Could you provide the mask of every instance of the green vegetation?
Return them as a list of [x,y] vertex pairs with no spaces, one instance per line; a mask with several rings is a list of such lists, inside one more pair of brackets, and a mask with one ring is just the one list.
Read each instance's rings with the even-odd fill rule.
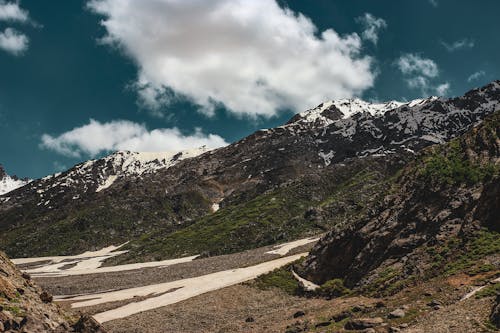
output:
[[[226,206],[215,213],[206,215],[197,219],[191,224],[176,231],[162,230],[144,234],[139,240],[130,243],[127,248],[131,252],[111,260],[105,264],[124,263],[147,259],[157,260],[194,254],[216,255],[232,253],[267,245],[289,241],[328,230],[337,225],[359,219],[367,210],[371,203],[384,193],[386,176],[374,170],[354,169],[341,176],[332,179],[330,174],[323,176],[321,180],[315,179],[301,179],[293,183],[256,196],[252,199]],[[322,211],[328,211],[328,218],[319,217]]]
[[8,311],[12,313],[14,315],[20,317],[22,317],[26,315],[25,310],[24,310],[17,306],[13,305],[7,305],[3,304],[2,306],[4,311]]
[[481,290],[476,293],[475,297],[479,299],[482,298],[489,297],[493,297],[500,293],[500,283],[497,283],[487,286]]
[[299,289],[299,285],[298,281],[294,278],[291,272],[291,267],[295,264],[293,263],[288,265],[281,268],[276,269],[269,273],[259,276],[253,283],[254,286],[260,289],[265,290],[272,288],[277,288],[282,290],[288,294],[293,295],[297,294]]
[[424,158],[424,165],[420,171],[422,176],[431,182],[446,183],[452,185],[460,184],[464,183],[469,184],[476,184],[492,177],[498,172],[498,168],[494,164],[488,163],[483,165],[467,157],[465,145],[458,138],[451,141],[448,145],[436,147],[429,156]]
[[340,297],[351,293],[351,290],[344,286],[344,281],[341,279],[333,279],[328,281],[327,281],[323,284],[317,289],[316,293],[321,296],[331,298]]
[[461,252],[449,257],[450,262],[445,265],[444,270],[445,275],[452,275],[461,272],[465,272],[469,271],[473,273],[477,271],[478,267],[487,268],[480,260],[489,255],[500,253],[500,233],[486,230],[482,230],[473,238],[465,244],[456,247],[459,252]]

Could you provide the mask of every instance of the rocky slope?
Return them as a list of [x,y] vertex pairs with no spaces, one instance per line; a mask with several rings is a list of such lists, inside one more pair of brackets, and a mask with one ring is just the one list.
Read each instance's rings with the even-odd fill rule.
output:
[[[131,247],[138,256],[165,256],[199,251],[193,244],[209,245],[211,251],[222,253],[256,245],[264,245],[313,232],[321,232],[342,220],[343,216],[359,215],[365,212],[363,199],[377,193],[377,184],[382,184],[417,151],[431,144],[445,142],[468,130],[497,108],[500,102],[500,82],[496,81],[484,87],[471,91],[461,97],[450,99],[431,98],[404,103],[371,104],[357,100],[344,100],[328,102],[294,117],[285,126],[259,131],[229,146],[186,159],[173,156],[163,160],[151,160],[137,168],[140,172],[123,172],[131,153],[118,153],[107,158],[78,165],[64,173],[38,180],[0,197],[0,246],[14,256],[75,253],[106,245],[138,239]],[[166,248],[164,240],[169,237],[170,243],[180,244],[180,248]],[[202,240],[192,237],[202,233],[206,236]],[[217,244],[209,240],[218,239]]]
[[81,317],[74,313],[68,312],[52,302],[52,296],[46,292],[42,291],[27,274],[22,274],[9,260],[1,251],[0,253],[0,332],[80,332],[85,333],[100,332],[105,333],[104,329],[96,322],[88,316]]
[[408,285],[436,276],[468,273],[471,277],[480,273],[500,274],[500,112],[496,112],[477,127],[446,144],[433,146],[422,151],[414,162],[410,163],[393,183],[390,193],[378,207],[372,209],[368,217],[351,223],[347,228],[331,231],[317,244],[304,264],[302,273],[310,279],[320,284],[333,279],[342,279],[345,286],[366,291],[375,290],[378,294],[393,293]]
[[30,180],[26,179],[20,179],[16,176],[9,176],[5,171],[2,165],[0,163],[0,195],[6,194],[7,193],[15,189],[23,186],[30,182]]

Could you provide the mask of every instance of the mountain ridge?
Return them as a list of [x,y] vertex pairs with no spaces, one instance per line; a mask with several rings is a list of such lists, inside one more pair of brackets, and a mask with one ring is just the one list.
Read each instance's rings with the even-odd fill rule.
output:
[[[321,174],[335,166],[370,163],[362,159],[382,159],[404,160],[413,156],[416,151],[433,144],[447,141],[477,125],[500,104],[500,81],[494,81],[488,85],[471,91],[460,97],[450,99],[434,98],[406,104],[393,104],[397,108],[382,113],[358,112],[347,117],[333,104],[320,111],[321,116],[330,120],[325,124],[323,118],[305,119],[304,115],[318,112],[317,108],[295,116],[286,124],[275,128],[258,131],[228,146],[207,152],[195,157],[177,161],[168,168],[161,168],[135,176],[119,177],[109,180],[113,173],[105,173],[107,178],[99,178],[107,164],[104,159],[96,160],[91,168],[75,180],[83,186],[63,187],[59,182],[61,175],[43,178],[0,197],[0,229],[3,235],[0,239],[0,246],[16,256],[51,254],[67,254],[123,242],[159,232],[168,234],[189,226],[214,213],[217,208],[224,210],[247,204],[253,199],[288,186],[295,179],[321,179]],[[270,235],[267,243],[292,237],[279,228]],[[339,176],[333,175],[326,181],[340,187]],[[296,213],[298,218],[307,211],[306,207]],[[311,198],[315,197],[314,191],[327,195],[316,188],[311,191]],[[304,228],[312,231],[315,227],[309,222]],[[345,171],[343,175],[348,178],[356,176]],[[94,185],[85,186],[88,179]]]

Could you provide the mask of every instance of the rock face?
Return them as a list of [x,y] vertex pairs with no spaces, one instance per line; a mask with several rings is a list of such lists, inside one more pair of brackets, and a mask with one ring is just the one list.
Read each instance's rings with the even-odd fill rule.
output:
[[80,318],[76,315],[68,312],[51,302],[51,298],[47,298],[38,286],[26,275],[23,276],[4,254],[0,252],[0,332],[73,332],[90,333],[94,332],[105,333],[104,329],[96,322],[92,318],[84,317]]
[[498,230],[500,223],[499,197],[500,181],[499,177],[500,163],[500,112],[496,112],[480,125],[458,138],[444,145],[434,146],[424,150],[417,159],[404,169],[399,179],[395,182],[393,191],[378,208],[373,210],[371,216],[354,223],[344,230],[335,230],[327,234],[314,248],[304,264],[304,276],[318,284],[334,278],[341,278],[348,287],[363,285],[372,281],[374,273],[379,273],[384,267],[389,274],[397,269],[404,278],[419,276],[423,271],[433,264],[434,259],[429,257],[430,250],[451,241],[463,246],[477,235],[482,227],[490,231]]
[[1,164],[0,165],[0,195],[3,195],[16,189],[25,185],[31,181],[27,179],[20,179],[16,176],[9,176],[6,172]]
[[[311,179],[329,179],[340,184],[337,169],[348,170],[354,165],[374,163],[374,170],[386,160],[405,160],[417,151],[432,144],[445,142],[465,132],[495,110],[500,103],[500,82],[496,81],[480,89],[472,90],[460,98],[446,99],[432,98],[404,103],[371,104],[358,100],[343,100],[327,102],[294,117],[284,126],[259,131],[229,146],[208,152],[198,151],[201,155],[186,153],[163,156],[145,156],[137,153],[119,152],[102,159],[82,163],[61,174],[45,177],[0,197],[0,246],[12,256],[23,256],[76,253],[98,247],[126,242],[147,233],[171,233],[184,228],[214,212],[214,207],[223,208],[236,207],[270,191],[289,186],[291,182],[304,177]],[[317,186],[313,190],[300,188],[314,199]],[[320,217],[310,215],[310,224],[318,223]],[[359,202],[351,202],[350,206],[356,206]],[[279,236],[280,230],[269,241]]]
[[500,294],[496,296],[496,299],[490,316],[490,320],[496,327],[500,329]]

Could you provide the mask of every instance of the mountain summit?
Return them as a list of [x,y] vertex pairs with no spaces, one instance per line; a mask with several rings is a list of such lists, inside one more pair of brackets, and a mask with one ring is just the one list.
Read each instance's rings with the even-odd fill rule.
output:
[[25,179],[20,179],[16,176],[9,176],[6,172],[1,164],[0,165],[0,195],[2,195],[14,190],[15,189],[23,186],[27,184],[31,180]]
[[[142,255],[170,256],[198,251],[194,246],[179,240],[183,232],[206,233],[204,246],[217,253],[231,252],[256,245],[263,245],[323,231],[329,227],[310,218],[317,213],[308,210],[339,191],[344,195],[358,195],[335,208],[347,214],[359,214],[365,202],[359,202],[359,198],[375,199],[378,188],[369,184],[381,184],[424,147],[448,141],[466,132],[500,107],[500,81],[495,81],[485,86],[468,92],[464,96],[449,99],[433,97],[404,103],[396,102],[373,104],[356,99],[330,101],[295,116],[282,126],[259,131],[231,145],[211,151],[200,149],[193,152],[149,154],[126,152],[118,152],[107,157],[82,163],[62,173],[39,179],[0,197],[0,246],[14,256],[75,253],[106,245],[119,244],[139,238],[150,243],[130,245],[134,249],[142,248]],[[258,210],[285,209],[290,216],[268,216],[263,212],[250,219],[242,214],[252,206]],[[180,243],[167,251],[157,244],[168,240]],[[348,182],[360,185],[355,189],[344,187]],[[210,233],[218,235],[224,244],[218,244]],[[233,223],[223,228],[220,219]],[[359,181],[361,174],[369,178]],[[292,200],[302,200],[299,206]],[[329,224],[340,217],[327,220]],[[340,205],[336,199],[331,204]]]

